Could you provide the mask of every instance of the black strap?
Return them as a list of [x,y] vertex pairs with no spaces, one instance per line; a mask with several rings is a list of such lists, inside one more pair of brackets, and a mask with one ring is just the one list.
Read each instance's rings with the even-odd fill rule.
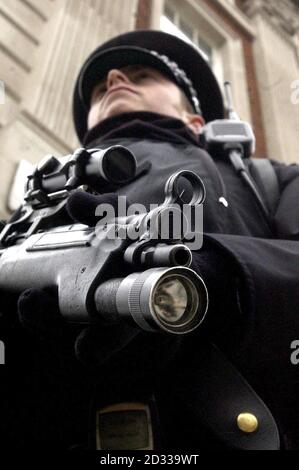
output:
[[[279,450],[280,446],[279,434],[274,418],[265,404],[243,377],[217,347],[212,344],[205,343],[197,346],[196,354],[190,350],[189,358],[183,368],[176,367],[173,382],[168,387],[161,404],[161,410],[168,409],[168,415],[176,417],[168,427],[170,431],[174,428],[178,436],[176,444],[183,445],[184,441],[189,443],[191,449],[195,445],[206,448],[204,441],[208,434],[208,448],[214,448],[244,450]],[[258,428],[253,432],[244,432],[239,428],[237,417],[243,413],[250,413],[258,419]],[[173,409],[172,414],[169,409]]]
[[278,205],[280,196],[280,192],[278,178],[272,164],[270,160],[266,158],[250,158],[247,163],[249,170],[259,189],[263,196],[271,215],[274,215]]

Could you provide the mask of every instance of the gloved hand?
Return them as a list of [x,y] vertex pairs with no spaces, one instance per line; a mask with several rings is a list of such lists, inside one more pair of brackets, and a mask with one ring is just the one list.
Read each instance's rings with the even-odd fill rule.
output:
[[[153,371],[159,369],[166,362],[174,356],[180,344],[179,338],[163,334],[155,334],[142,332],[139,328],[128,325],[124,322],[107,326],[99,325],[91,325],[83,329],[81,325],[68,324],[59,312],[58,299],[54,294],[45,290],[28,289],[19,297],[18,305],[19,319],[22,325],[34,333],[44,342],[53,356],[62,356],[71,358],[74,353],[81,363],[91,368],[96,368],[105,364],[113,362],[116,367],[112,369],[128,373],[128,369],[136,373],[138,369],[144,373],[147,368]],[[93,226],[97,223],[98,219],[95,215],[95,210],[98,205],[103,203],[112,205],[117,216],[118,200],[116,194],[105,194],[97,196],[81,192],[75,192],[68,200],[68,211],[72,218],[77,222]],[[122,354],[125,348],[126,354]]]
[[207,237],[204,241],[203,247],[199,250],[192,253],[193,262],[191,266],[203,279],[207,287],[209,295],[209,306],[206,318],[199,330],[194,333],[205,338],[209,338],[225,351],[234,350],[236,347],[240,349],[246,335],[249,331],[249,318],[248,311],[250,302],[242,270],[234,257],[222,247]]
[[60,356],[72,356],[74,350],[77,357],[82,363],[92,365],[97,365],[108,360],[110,356],[126,346],[126,344],[138,334],[138,330],[129,326],[124,323],[102,327],[96,326],[92,326],[82,329],[82,326],[68,323],[62,316],[59,311],[57,297],[45,290],[37,289],[28,289],[19,297],[18,304],[18,311],[19,319],[23,327],[29,330],[41,339],[51,350],[52,354]]

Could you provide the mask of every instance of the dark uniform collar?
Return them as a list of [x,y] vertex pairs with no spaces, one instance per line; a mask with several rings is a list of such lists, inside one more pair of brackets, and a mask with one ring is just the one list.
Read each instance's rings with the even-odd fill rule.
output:
[[106,119],[88,131],[85,136],[83,143],[85,147],[90,147],[90,145],[98,144],[112,139],[125,138],[147,139],[168,142],[176,144],[191,144],[200,146],[198,137],[180,120],[167,116],[149,112],[132,112],[125,113]]

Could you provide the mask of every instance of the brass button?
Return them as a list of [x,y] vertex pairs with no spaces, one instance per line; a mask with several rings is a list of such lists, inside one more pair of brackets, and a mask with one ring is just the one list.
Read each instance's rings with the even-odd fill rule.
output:
[[251,433],[256,431],[258,427],[258,420],[256,416],[250,413],[242,413],[238,415],[237,420],[237,425],[240,430],[246,433]]

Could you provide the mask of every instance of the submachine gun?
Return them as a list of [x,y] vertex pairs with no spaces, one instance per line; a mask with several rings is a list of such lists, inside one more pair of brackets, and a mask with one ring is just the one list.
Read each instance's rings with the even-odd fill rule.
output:
[[[192,205],[202,204],[205,193],[204,186],[199,177],[191,171],[183,171],[172,175],[165,184],[165,202],[153,210],[142,214],[112,218],[108,223],[92,227],[74,222],[66,209],[68,198],[76,190],[102,193],[108,182],[120,186],[132,180],[136,174],[136,161],[134,155],[123,146],[117,145],[104,150],[94,149],[78,149],[72,154],[59,159],[52,156],[46,156],[36,167],[28,178],[26,192],[23,203],[6,225],[0,235],[0,289],[18,294],[29,288],[49,288],[57,292],[60,312],[67,321],[85,323],[101,322],[107,323],[125,319],[147,331],[161,330],[172,334],[182,334],[194,330],[202,321],[207,310],[208,296],[204,282],[190,266],[192,259],[191,251],[179,238],[162,239],[159,235],[159,225],[165,213],[174,205],[179,208],[178,180],[183,177],[193,189]],[[138,237],[132,240],[128,235],[132,230],[138,233]],[[151,237],[152,227],[156,227],[157,237]],[[116,237],[111,235],[121,231],[126,235]]]
[[[92,226],[75,223],[67,209],[70,196],[78,191],[105,193],[109,182],[117,188],[136,178],[136,163],[134,155],[126,148],[118,145],[105,149],[78,149],[72,154],[59,159],[48,155],[37,165],[28,179],[24,201],[5,226],[0,235],[0,290],[19,294],[29,288],[50,289],[57,294],[60,313],[68,322],[107,324],[125,320],[145,331],[180,335],[193,331],[203,322],[208,306],[208,293],[202,278],[190,268],[192,253],[186,243],[195,226],[187,223],[187,229],[177,231],[175,225],[176,215],[183,216],[182,206],[186,204],[184,190],[186,186],[191,197],[187,203],[192,208],[201,206],[206,195],[202,180],[192,171],[183,170],[171,175],[165,184],[165,201],[153,209],[137,214],[111,217]],[[276,425],[269,411],[248,385],[219,354],[215,348],[198,344],[197,354],[190,350],[188,364],[183,363],[180,368],[173,364],[172,380],[158,391],[148,390],[140,395],[119,397],[118,401],[98,402],[91,418],[95,433],[90,439],[92,448],[111,450],[130,449],[159,449],[159,432],[164,429],[164,442],[181,449],[189,445],[196,447],[205,437],[201,435],[203,427],[212,430],[225,446],[237,448],[271,449],[279,447]],[[243,410],[254,410],[260,419],[259,431],[244,437],[233,423],[233,417]],[[168,221],[168,237],[162,229],[165,214]],[[223,390],[233,396],[223,400]],[[227,402],[232,405],[228,413]]]

